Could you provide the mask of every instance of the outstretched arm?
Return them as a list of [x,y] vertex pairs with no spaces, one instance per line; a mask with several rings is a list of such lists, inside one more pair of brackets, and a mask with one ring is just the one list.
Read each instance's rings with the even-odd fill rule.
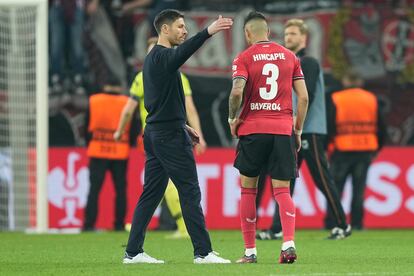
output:
[[170,49],[171,53],[166,57],[167,67],[169,70],[174,71],[183,65],[191,56],[194,52],[198,50],[209,37],[221,31],[225,30],[230,29],[233,23],[232,19],[228,18],[224,18],[220,15],[218,19],[213,22],[210,26],[189,39],[180,45],[175,49]]

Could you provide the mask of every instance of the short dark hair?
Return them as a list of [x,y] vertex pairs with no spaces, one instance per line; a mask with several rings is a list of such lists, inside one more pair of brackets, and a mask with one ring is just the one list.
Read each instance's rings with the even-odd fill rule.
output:
[[161,11],[155,18],[154,22],[154,26],[158,34],[162,33],[161,32],[161,28],[163,24],[171,24],[175,21],[180,18],[184,18],[184,17],[183,13],[179,12],[178,10],[172,9],[168,9]]
[[116,86],[120,86],[122,85],[121,81],[118,77],[111,73],[109,73],[109,75],[107,77],[105,81],[105,85]]
[[252,20],[258,20],[256,19],[263,20],[266,22],[267,22],[266,18],[262,13],[255,11],[251,11],[253,12],[250,12],[247,16],[244,21],[244,26],[243,24],[244,28],[248,22]]

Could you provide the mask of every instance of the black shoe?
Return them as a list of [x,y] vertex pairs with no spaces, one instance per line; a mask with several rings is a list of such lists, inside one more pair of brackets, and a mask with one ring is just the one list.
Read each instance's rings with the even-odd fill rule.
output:
[[261,231],[256,234],[256,239],[259,240],[278,240],[283,238],[283,233],[281,232],[274,233],[272,230],[263,230],[265,231]]
[[296,261],[297,257],[295,248],[293,247],[289,247],[288,249],[284,250],[281,251],[279,259],[279,263],[282,264],[290,264]]
[[254,254],[253,254],[249,256],[244,255],[244,256],[235,262],[238,264],[255,263],[257,263],[257,256]]
[[339,240],[344,239],[352,234],[352,230],[350,225],[347,225],[346,229],[345,229],[338,227],[334,227],[331,231],[331,233],[328,239],[333,240]]

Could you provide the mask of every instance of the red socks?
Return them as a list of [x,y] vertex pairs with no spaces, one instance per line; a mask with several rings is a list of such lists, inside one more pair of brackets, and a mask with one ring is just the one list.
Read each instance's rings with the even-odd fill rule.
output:
[[279,210],[282,227],[283,235],[284,242],[294,240],[295,226],[295,206],[290,194],[290,190],[289,187],[285,187],[281,188],[273,188],[273,195],[279,206]]
[[[242,186],[241,191],[240,213],[241,227],[246,250],[247,249],[256,247],[255,239],[256,227],[256,202],[257,188],[243,188]],[[295,225],[295,205],[290,195],[290,191],[288,187],[284,187],[282,188],[273,188],[274,197],[279,205],[279,209],[284,241],[294,241]]]
[[256,247],[255,239],[256,227],[256,202],[257,188],[245,188],[241,187],[241,195],[240,210],[241,228],[246,249],[252,248]]

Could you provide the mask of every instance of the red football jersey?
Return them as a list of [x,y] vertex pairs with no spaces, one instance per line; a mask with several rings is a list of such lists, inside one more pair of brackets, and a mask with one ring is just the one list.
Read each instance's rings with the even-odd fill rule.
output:
[[274,42],[260,42],[251,46],[240,54],[234,59],[232,68],[233,72],[233,79],[238,78],[244,78],[246,82],[244,93],[243,104],[241,113],[239,117],[243,121],[238,130],[238,135],[241,136],[257,133],[266,134],[274,134],[291,135],[293,127],[292,104],[292,89],[293,81],[304,78],[300,65],[300,61],[293,52]]

